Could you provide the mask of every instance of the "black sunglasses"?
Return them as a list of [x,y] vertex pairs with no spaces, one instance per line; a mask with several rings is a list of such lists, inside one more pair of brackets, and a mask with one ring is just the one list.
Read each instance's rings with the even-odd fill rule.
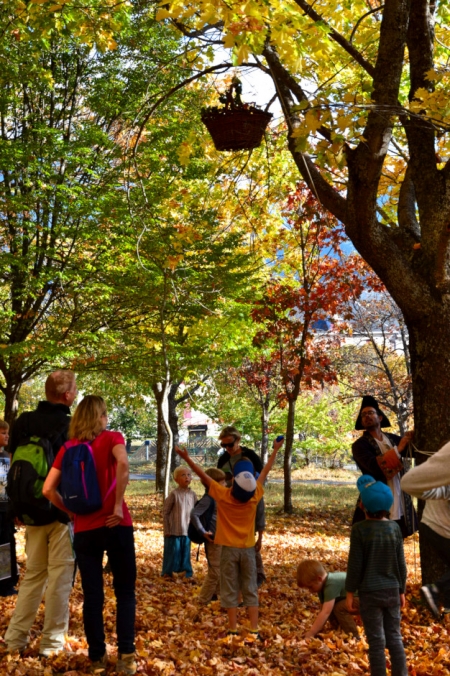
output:
[[222,448],[232,448],[235,444],[236,442],[234,441],[232,442],[226,443],[222,443],[220,444]]

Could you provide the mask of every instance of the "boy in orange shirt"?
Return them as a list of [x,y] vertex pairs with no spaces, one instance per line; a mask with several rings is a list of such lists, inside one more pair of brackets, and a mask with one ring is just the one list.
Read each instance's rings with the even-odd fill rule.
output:
[[233,468],[233,482],[230,488],[225,487],[212,480],[189,456],[185,449],[175,448],[178,454],[200,478],[203,484],[207,486],[210,495],[217,503],[217,524],[214,543],[222,545],[220,569],[220,597],[222,607],[227,608],[229,623],[229,634],[237,634],[237,608],[239,604],[239,591],[241,591],[244,605],[248,608],[251,634],[258,638],[258,598],[256,565],[254,549],[255,543],[254,525],[257,505],[264,493],[263,484],[275,461],[277,453],[283,442],[283,437],[278,437],[273,446],[273,452],[256,480],[254,473],[254,468],[251,462],[247,460],[238,461]]

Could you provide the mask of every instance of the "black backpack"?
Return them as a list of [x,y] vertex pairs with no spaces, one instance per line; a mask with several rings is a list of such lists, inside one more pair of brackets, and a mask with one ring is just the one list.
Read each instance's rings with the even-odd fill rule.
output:
[[[215,500],[209,496],[210,503],[207,509],[199,518],[202,525],[206,532],[209,532],[211,524],[215,509]],[[190,521],[188,528],[188,536],[191,541],[196,544],[204,544],[206,541],[202,533],[200,533],[194,525]],[[194,508],[198,504],[199,500],[195,502]]]
[[[22,438],[12,457],[11,464],[7,479],[6,492],[12,504],[13,513],[26,525],[44,525],[57,520],[59,512],[42,494],[42,487],[54,460],[54,444],[67,428],[67,421],[59,429],[55,429],[46,437],[34,435]],[[27,416],[28,429],[30,429],[31,416],[34,416],[34,412],[29,412]]]

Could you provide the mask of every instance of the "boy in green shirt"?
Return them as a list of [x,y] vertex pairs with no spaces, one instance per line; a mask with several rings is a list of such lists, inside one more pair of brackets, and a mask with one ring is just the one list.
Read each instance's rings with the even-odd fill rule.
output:
[[308,589],[311,593],[317,593],[322,606],[320,611],[313,624],[305,634],[303,638],[311,638],[320,632],[329,618],[334,618],[345,633],[350,634],[358,638],[358,630],[353,615],[349,613],[346,604],[346,593],[345,586],[346,572],[334,572],[328,573],[321,562],[313,559],[306,559],[300,562],[297,571],[297,582],[299,587]]

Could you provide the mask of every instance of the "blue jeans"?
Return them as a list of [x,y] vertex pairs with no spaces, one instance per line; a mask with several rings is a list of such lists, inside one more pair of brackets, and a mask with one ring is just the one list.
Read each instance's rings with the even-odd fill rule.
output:
[[392,676],[407,676],[406,659],[400,629],[400,601],[398,589],[385,589],[371,592],[359,592],[360,612],[369,646],[369,659],[371,671],[371,676],[386,676],[386,667],[385,646],[389,650],[391,661],[391,670]]
[[191,563],[191,540],[186,536],[175,536],[171,535],[164,537],[163,566],[161,576],[167,575],[172,576],[173,573],[177,573],[186,572],[185,578],[193,577],[193,571]]
[[136,605],[135,596],[136,567],[133,532],[132,526],[117,526],[113,528],[104,527],[76,533],[74,537],[74,547],[79,568],[84,596],[83,613],[84,627],[89,649],[89,657],[94,661],[101,659],[106,651],[103,617],[104,594],[103,585],[103,553],[107,553],[113,577],[113,584],[117,606],[116,628],[119,653],[131,654],[135,651],[134,640],[135,618]]

